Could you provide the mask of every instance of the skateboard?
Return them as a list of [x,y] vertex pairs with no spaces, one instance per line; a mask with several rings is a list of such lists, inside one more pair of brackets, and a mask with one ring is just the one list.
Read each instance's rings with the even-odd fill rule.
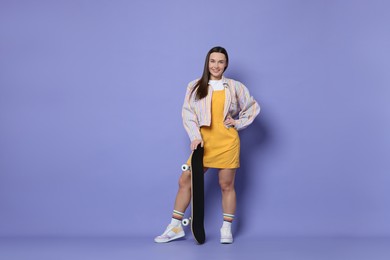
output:
[[191,222],[191,227],[192,233],[194,237],[198,244],[203,244],[205,241],[204,218],[204,175],[203,162],[204,148],[199,144],[197,148],[193,152],[191,158],[191,166],[186,165],[186,164],[182,166],[182,170],[191,170],[191,190],[192,194],[191,199],[191,219],[184,219],[182,222],[185,227]]

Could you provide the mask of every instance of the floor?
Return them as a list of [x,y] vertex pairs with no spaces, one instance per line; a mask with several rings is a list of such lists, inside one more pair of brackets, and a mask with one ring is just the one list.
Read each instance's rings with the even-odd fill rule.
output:
[[209,237],[205,244],[197,245],[191,237],[166,244],[157,244],[153,242],[153,237],[143,237],[89,238],[0,238],[0,260],[7,260],[66,260],[91,259],[95,260],[148,259],[184,259],[188,260],[197,259],[205,260],[212,259],[222,259],[226,260],[233,259],[253,259],[276,260],[284,259],[293,260],[340,260],[390,260],[390,238],[262,238],[240,237],[231,245],[220,245],[218,237]]

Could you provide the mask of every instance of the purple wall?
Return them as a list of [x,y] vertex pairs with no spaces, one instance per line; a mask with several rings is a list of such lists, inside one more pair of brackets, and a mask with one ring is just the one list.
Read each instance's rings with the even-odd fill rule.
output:
[[[181,1],[8,1],[0,1],[0,236],[39,235],[144,235],[153,237],[161,232],[169,221],[181,166],[189,154],[189,142],[181,122],[181,108],[187,83],[201,75],[206,52],[215,45],[222,45],[229,51],[231,63],[225,75],[244,82],[262,106],[262,112],[251,127],[242,132],[242,166],[237,176],[238,208],[235,228],[240,235],[390,235],[390,103],[389,4],[383,1],[195,1],[188,3]],[[222,220],[219,188],[214,170],[206,176],[206,226],[209,234],[217,234]]]

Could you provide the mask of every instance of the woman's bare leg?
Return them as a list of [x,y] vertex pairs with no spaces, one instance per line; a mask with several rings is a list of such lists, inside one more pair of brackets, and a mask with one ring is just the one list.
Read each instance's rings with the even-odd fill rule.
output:
[[220,169],[219,172],[219,183],[221,188],[222,196],[222,202],[223,212],[229,214],[234,215],[236,208],[236,194],[235,190],[234,185],[236,170],[237,169]]
[[184,213],[188,206],[190,202],[191,198],[191,173],[188,169],[187,171],[183,171],[182,174],[179,179],[179,186],[175,201],[174,208],[174,210],[176,210]]
[[221,238],[220,242],[229,244],[233,242],[233,238],[231,230],[231,224],[234,218],[236,207],[236,194],[234,184],[236,169],[219,169],[219,183],[221,188],[222,194],[223,219],[223,224],[221,230]]

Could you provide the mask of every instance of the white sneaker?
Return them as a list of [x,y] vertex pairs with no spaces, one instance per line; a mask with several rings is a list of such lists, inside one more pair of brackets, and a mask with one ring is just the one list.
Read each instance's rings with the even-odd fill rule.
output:
[[229,228],[224,228],[222,227],[220,231],[221,233],[221,238],[220,242],[223,244],[229,244],[233,243],[233,237],[231,231],[231,229]]
[[178,239],[185,236],[185,233],[181,225],[171,225],[170,223],[162,235],[156,237],[154,240],[157,243],[163,243],[170,242],[170,241]]

